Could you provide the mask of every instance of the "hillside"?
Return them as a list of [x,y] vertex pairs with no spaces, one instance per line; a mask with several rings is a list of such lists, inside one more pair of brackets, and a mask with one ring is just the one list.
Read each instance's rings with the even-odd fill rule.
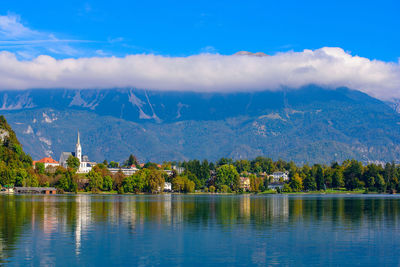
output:
[[[0,167],[0,171],[3,171],[3,167],[10,168],[28,168],[32,165],[32,161],[29,155],[25,154],[20,143],[17,138],[15,133],[7,122],[4,116],[0,116],[0,160],[1,166]],[[5,166],[1,165],[5,164]]]
[[36,159],[50,154],[57,160],[61,151],[70,151],[74,149],[77,129],[81,132],[83,151],[92,160],[101,161],[105,159],[123,161],[133,152],[142,161],[184,160],[193,158],[215,160],[221,157],[250,158],[263,155],[276,159],[293,160],[298,163],[328,163],[334,160],[341,161],[348,158],[355,158],[365,162],[400,160],[400,116],[386,104],[362,93],[344,88],[329,90],[313,86],[296,90],[287,90],[283,92],[265,91],[261,92],[224,94],[216,93],[195,93],[163,92],[127,89],[123,90],[40,90],[0,92],[0,105],[2,112],[10,122],[26,151]]

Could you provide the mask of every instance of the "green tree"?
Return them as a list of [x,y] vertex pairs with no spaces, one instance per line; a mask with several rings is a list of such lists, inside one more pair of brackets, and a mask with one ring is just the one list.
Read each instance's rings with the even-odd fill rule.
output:
[[288,186],[290,185],[285,183],[283,186],[282,191],[282,192],[286,192],[287,193],[292,192],[292,190],[290,186]]
[[164,185],[165,181],[161,171],[154,169],[150,169],[148,174],[147,176],[148,184],[148,188],[151,193],[162,192],[164,188]]
[[362,187],[361,179],[363,172],[363,168],[362,163],[356,160],[351,160],[345,168],[344,172],[343,173],[345,185],[346,189],[351,190]]
[[344,186],[344,182],[343,173],[342,169],[339,167],[340,168],[336,168],[333,170],[332,179],[332,187],[335,188],[339,188]]
[[69,192],[76,192],[77,190],[77,184],[73,177],[74,173],[73,171],[69,170],[62,173],[60,173],[61,177],[58,182],[57,185],[58,188]]
[[80,164],[80,162],[78,158],[71,155],[70,155],[67,160],[67,166],[70,168],[77,170],[79,168]]
[[35,168],[39,174],[43,174],[45,171],[45,167],[44,163],[40,162],[36,162],[35,164]]
[[307,173],[304,179],[303,180],[303,186],[304,190],[308,191],[312,191],[317,189],[317,187],[316,182],[314,177],[311,173]]
[[113,187],[113,182],[111,176],[107,175],[108,176],[104,176],[103,181],[103,185],[102,187],[104,191],[111,191]]
[[103,178],[100,173],[97,172],[93,170],[91,170],[86,176],[89,181],[88,188],[90,190],[94,191],[103,189],[103,182],[104,184]]
[[108,166],[110,168],[119,168],[119,163],[117,162],[111,161]]
[[362,180],[364,181],[366,187],[369,188],[374,188],[375,186],[375,181],[377,178],[377,176],[383,172],[383,169],[375,164],[370,164],[365,167],[365,170],[362,176]]
[[195,191],[195,183],[192,181],[188,179],[185,182],[184,187],[184,191],[187,193],[191,193]]
[[398,181],[395,163],[393,162],[391,163],[386,163],[384,170],[383,176],[385,181],[386,187],[386,189],[392,192],[398,189]]
[[139,165],[136,157],[132,154],[130,154],[130,155],[126,162],[125,161],[125,166],[129,166],[128,167],[133,165],[137,166]]
[[185,182],[182,176],[177,176],[172,179],[172,183],[171,183],[173,191],[178,192],[183,192],[184,190]]
[[236,160],[234,164],[236,168],[239,173],[245,172],[249,172],[251,167],[251,165],[249,161],[247,160]]
[[251,174],[249,178],[250,178],[250,191],[253,192],[259,192],[260,190],[260,186],[262,186],[263,181],[261,177],[257,177],[256,175],[252,174]]
[[126,192],[137,193],[142,192],[145,188],[146,182],[145,180],[146,176],[144,175],[135,174],[130,176],[129,176],[124,179],[122,185],[125,193]]
[[223,165],[227,165],[228,163],[228,165],[233,164],[233,160],[230,158],[222,158],[217,162],[216,166],[217,164],[217,167],[219,167]]
[[22,186],[27,183],[25,182],[28,177],[28,173],[26,169],[20,168],[15,171],[15,186]]
[[233,165],[229,164],[228,164],[220,166],[217,170],[215,183],[219,189],[223,186],[221,185],[226,185],[230,187],[233,191],[237,191],[239,188],[240,182],[240,178],[238,173],[236,169]]
[[385,192],[386,190],[385,180],[384,179],[382,175],[380,174],[378,174],[375,180],[375,185],[374,185],[378,192]]
[[221,185],[219,190],[220,190],[221,193],[229,193],[231,192],[231,188],[227,185],[223,184],[224,185]]
[[316,184],[317,190],[320,190],[325,188],[325,183],[323,170],[321,165],[319,164],[315,164],[312,168],[311,173],[312,171],[312,177],[313,175]]
[[289,185],[293,192],[298,192],[302,191],[303,187],[303,182],[301,178],[298,173],[295,173],[291,179]]

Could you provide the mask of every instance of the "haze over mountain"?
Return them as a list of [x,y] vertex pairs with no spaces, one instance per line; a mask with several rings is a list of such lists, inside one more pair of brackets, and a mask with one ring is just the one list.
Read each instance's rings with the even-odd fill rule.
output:
[[333,90],[315,86],[307,86],[300,89],[292,90],[231,93],[207,93],[139,90],[135,89],[72,90],[50,89],[44,90],[0,91],[0,109],[14,129],[26,152],[36,159],[48,155],[58,159],[61,151],[73,151],[77,129],[81,132],[83,151],[92,160],[98,161],[109,160],[124,161],[132,152],[142,161],[153,161],[199,159],[217,160],[221,157],[246,158],[253,158],[260,155],[303,163],[341,161],[348,158],[354,158],[364,161],[398,161],[400,157],[400,116],[388,104],[360,92],[344,88]]

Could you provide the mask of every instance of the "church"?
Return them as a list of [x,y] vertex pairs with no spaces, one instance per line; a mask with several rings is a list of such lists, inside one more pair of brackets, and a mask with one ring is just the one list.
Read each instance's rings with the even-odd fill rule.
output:
[[60,158],[59,163],[61,167],[67,168],[67,161],[70,156],[73,156],[79,159],[80,163],[80,165],[77,171],[77,173],[86,173],[90,172],[90,171],[95,164],[96,163],[90,162],[89,161],[88,156],[84,155],[83,157],[82,154],[82,150],[80,142],[80,137],[79,130],[77,136],[77,141],[75,149],[75,152],[62,152]]

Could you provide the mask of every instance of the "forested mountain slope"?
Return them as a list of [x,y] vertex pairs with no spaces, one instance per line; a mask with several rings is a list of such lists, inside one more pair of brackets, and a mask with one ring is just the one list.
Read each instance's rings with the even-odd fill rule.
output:
[[193,158],[215,160],[221,157],[250,158],[262,155],[277,159],[293,160],[298,163],[328,163],[334,160],[341,161],[348,158],[355,158],[365,162],[400,160],[400,116],[388,105],[365,94],[345,88],[330,90],[313,86],[309,86],[301,89],[273,92],[269,91],[225,94],[217,93],[165,92],[130,89],[90,90],[66,90],[62,89],[17,91],[0,91],[0,109],[9,121],[27,152],[36,159],[50,154],[57,160],[61,151],[73,151],[77,130],[81,131],[81,139],[84,152],[91,160],[100,161],[105,159],[123,161],[133,152],[141,161],[185,160]]

